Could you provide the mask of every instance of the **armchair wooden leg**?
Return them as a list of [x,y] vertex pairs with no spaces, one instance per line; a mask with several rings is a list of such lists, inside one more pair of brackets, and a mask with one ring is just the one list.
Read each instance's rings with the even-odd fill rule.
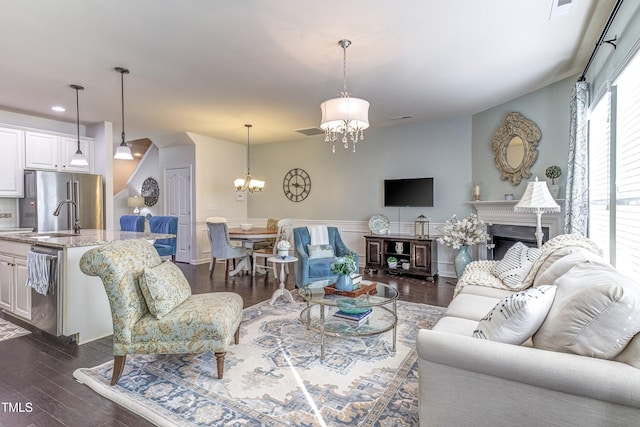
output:
[[122,375],[126,360],[126,355],[119,356],[114,354],[114,361],[112,377],[110,385],[112,386],[116,385]]
[[222,379],[223,378],[224,364],[224,360],[226,355],[226,351],[224,352],[216,352],[214,353],[216,358],[217,364],[218,379]]
[[234,335],[234,343],[237,345],[239,342],[240,331],[240,327],[239,326]]
[[228,280],[229,268],[229,259],[225,260],[225,281]]
[[212,258],[211,263],[210,261],[210,266],[209,271],[210,269],[210,276],[208,277],[212,278],[215,269],[216,259],[217,258]]

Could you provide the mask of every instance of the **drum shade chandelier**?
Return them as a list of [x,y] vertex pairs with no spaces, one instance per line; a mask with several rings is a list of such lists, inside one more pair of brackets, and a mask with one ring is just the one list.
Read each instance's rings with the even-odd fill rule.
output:
[[69,164],[76,166],[87,166],[88,162],[86,158],[82,152],[80,148],[80,132],[79,109],[79,91],[84,89],[84,87],[77,85],[73,84],[69,86],[76,91],[76,95],[77,131],[77,150],[71,160]]
[[344,148],[348,148],[349,139],[352,142],[353,152],[356,152],[356,143],[360,140],[364,140],[364,130],[369,127],[368,112],[370,103],[365,100],[351,97],[346,86],[346,50],[351,44],[350,40],[343,39],[337,43],[343,48],[343,90],[340,97],[327,100],[321,104],[322,118],[320,127],[325,131],[325,141],[332,143],[332,150],[335,154],[335,143],[340,134]]
[[265,181],[257,180],[252,178],[250,172],[250,142],[249,133],[252,126],[251,124],[244,124],[247,129],[247,172],[245,177],[234,180],[234,185],[237,191],[261,192],[265,185]]
[[129,70],[121,67],[115,67],[114,70],[121,74],[121,101],[122,123],[121,142],[116,151],[114,158],[124,160],[133,160],[133,155],[132,157],[131,151],[125,141],[125,134],[124,111],[124,74],[129,74]]

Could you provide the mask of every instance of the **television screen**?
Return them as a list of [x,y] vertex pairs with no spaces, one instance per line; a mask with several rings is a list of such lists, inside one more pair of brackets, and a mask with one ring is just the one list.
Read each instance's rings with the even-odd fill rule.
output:
[[413,178],[411,179],[393,179],[384,181],[384,206],[387,207],[434,207],[433,196],[433,178]]

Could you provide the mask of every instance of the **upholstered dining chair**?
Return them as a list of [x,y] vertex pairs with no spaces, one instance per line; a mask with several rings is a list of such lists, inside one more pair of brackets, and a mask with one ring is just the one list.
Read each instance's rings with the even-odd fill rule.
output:
[[[151,233],[174,234],[177,236],[178,228],[178,217],[172,216],[151,216],[149,219],[149,228]],[[156,240],[153,245],[161,257],[171,256],[172,261],[175,261],[177,246],[177,237],[173,238],[163,239]]]
[[331,271],[331,265],[337,257],[353,254],[356,265],[357,267],[359,261],[357,253],[351,250],[344,244],[336,227],[326,227],[328,238],[328,244],[324,245],[315,244],[311,245],[311,236],[307,227],[297,227],[293,229],[295,245],[295,256],[299,259],[296,265],[296,287],[300,287],[316,281],[327,280],[336,282],[337,275]]
[[144,216],[134,215],[122,215],[119,220],[120,226],[121,231],[127,231],[144,232],[145,218]]
[[229,271],[229,260],[243,259],[247,268],[250,266],[250,249],[234,245],[229,238],[227,222],[225,218],[221,217],[211,217],[206,219],[208,230],[209,239],[211,247],[211,259],[209,268],[210,272],[210,279],[213,275],[217,259],[225,259],[225,280],[228,279]]
[[[293,219],[282,219],[277,222],[278,233],[271,246],[269,247],[257,250],[254,249],[252,253],[253,260],[252,273],[255,277],[256,272],[260,274],[266,273],[268,275],[269,270],[274,271],[274,277],[277,277],[276,267],[272,265],[268,265],[267,259],[275,255],[277,251],[276,243],[282,240],[291,241],[292,235]],[[265,261],[262,264],[258,262],[261,259]],[[288,265],[285,265],[285,267],[288,273]]]
[[114,363],[111,385],[115,385],[121,377],[128,354],[171,354],[212,352],[216,355],[218,379],[223,377],[226,350],[232,339],[237,344],[239,340],[239,328],[242,317],[243,301],[239,294],[228,292],[217,292],[192,295],[190,286],[178,266],[171,262],[162,262],[155,248],[145,239],[129,239],[102,245],[88,251],[80,258],[80,269],[87,275],[101,277],[110,304],[113,326],[113,345]]

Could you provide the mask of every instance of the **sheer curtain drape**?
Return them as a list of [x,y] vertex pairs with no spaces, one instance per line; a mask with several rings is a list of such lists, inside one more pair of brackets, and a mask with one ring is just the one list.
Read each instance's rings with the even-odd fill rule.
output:
[[589,202],[588,185],[588,160],[587,117],[589,92],[587,81],[577,81],[571,93],[570,110],[570,136],[567,175],[564,229],[564,233],[577,233],[587,236]]

